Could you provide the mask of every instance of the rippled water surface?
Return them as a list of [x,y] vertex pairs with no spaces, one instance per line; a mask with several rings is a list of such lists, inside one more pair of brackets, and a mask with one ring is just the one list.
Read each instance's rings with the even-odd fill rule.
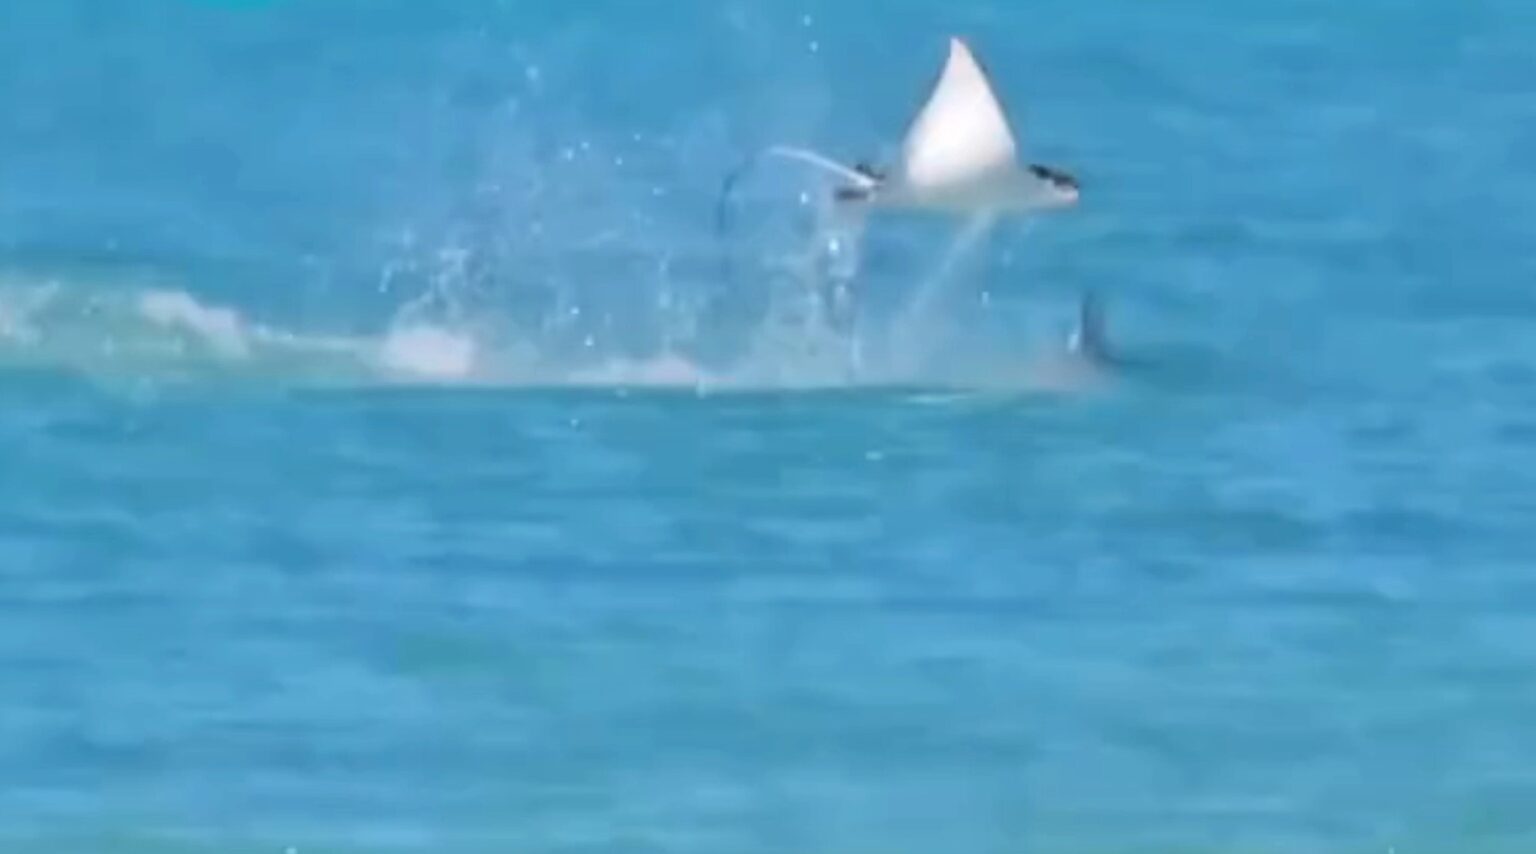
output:
[[[634,4],[15,0],[0,9],[0,820],[3,848],[29,852],[1528,852],[1536,845],[1536,398],[1536,126],[1536,15],[1518,2],[1000,2]],[[720,182],[752,152],[775,142],[888,163],[953,34],[966,36],[990,71],[1032,159],[1072,171],[1084,188],[1076,210],[1002,225],[937,279],[958,224],[926,217],[875,217],[847,234],[816,218],[817,175],[780,162],[741,182],[727,230],[716,221]],[[1061,347],[1081,293],[1100,294],[1120,367],[1087,371]],[[917,293],[937,297],[911,338],[890,331]]]

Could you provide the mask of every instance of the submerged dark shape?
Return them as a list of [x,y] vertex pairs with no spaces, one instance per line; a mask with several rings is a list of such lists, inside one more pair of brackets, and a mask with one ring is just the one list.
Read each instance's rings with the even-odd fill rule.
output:
[[834,197],[836,201],[843,202],[854,202],[867,200],[872,195],[872,188],[860,186],[840,186],[834,192]]

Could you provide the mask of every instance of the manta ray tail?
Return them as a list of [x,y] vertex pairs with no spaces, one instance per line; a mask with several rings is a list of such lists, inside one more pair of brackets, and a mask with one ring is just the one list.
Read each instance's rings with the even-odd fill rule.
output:
[[836,189],[834,197],[839,201],[853,201],[866,198],[880,182],[880,177],[874,170],[862,165],[852,167],[846,166],[826,156],[807,149],[785,146],[772,146],[753,154],[725,177],[716,207],[716,233],[723,235],[730,226],[730,203],[736,186],[764,157],[777,157],[807,164],[850,182]]

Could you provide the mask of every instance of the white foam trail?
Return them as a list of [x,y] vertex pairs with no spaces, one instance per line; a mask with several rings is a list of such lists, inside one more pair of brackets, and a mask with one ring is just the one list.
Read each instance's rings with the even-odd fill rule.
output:
[[175,378],[233,372],[248,374],[357,374],[364,349],[360,340],[270,329],[250,322],[234,308],[205,304],[189,293],[165,287],[141,289],[124,282],[76,283],[8,274],[0,276],[0,363],[69,370],[102,377]]
[[182,329],[198,336],[220,354],[229,358],[247,358],[251,351],[250,336],[242,318],[234,310],[205,306],[184,292],[155,290],[141,294],[137,303],[138,310],[147,320],[165,327]]
[[724,384],[724,379],[713,376],[685,358],[674,354],[666,354],[648,359],[615,359],[595,369],[578,370],[570,373],[570,383],[586,386],[626,386],[664,388],[690,388],[702,390],[707,387]]
[[447,381],[467,380],[474,375],[478,362],[478,347],[471,337],[440,327],[428,325],[413,325],[390,330],[380,343],[377,353],[378,363],[386,372],[402,378]]
[[[509,341],[472,331],[465,323],[418,319],[393,323],[379,333],[344,336],[266,326],[252,321],[235,308],[206,303],[189,293],[168,288],[138,289],[123,283],[74,285],[50,280],[17,282],[0,278],[0,365],[73,371],[101,380],[176,381],[240,378],[304,384],[470,384],[515,388],[670,388],[715,392],[834,389],[929,385],[958,388],[1020,386],[1026,383],[1063,384],[1055,365],[1022,378],[1024,361],[951,371],[941,381],[905,353],[873,352],[864,366],[855,357],[862,336],[827,317],[824,304],[803,278],[795,278],[774,298],[768,318],[752,334],[745,353],[733,360],[706,365],[673,348],[659,347],[656,356],[606,358],[599,348],[563,357],[557,343],[508,336]],[[958,243],[952,254],[963,255],[965,247]]]

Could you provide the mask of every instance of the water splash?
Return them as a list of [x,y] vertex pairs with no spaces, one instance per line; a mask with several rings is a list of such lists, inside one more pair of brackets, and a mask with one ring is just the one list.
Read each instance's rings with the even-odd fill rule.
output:
[[30,278],[0,278],[0,370],[57,370],[96,380],[175,381],[253,381],[272,384],[464,384],[515,387],[664,387],[712,391],[941,385],[985,388],[1026,384],[1027,373],[991,367],[958,377],[913,370],[866,354],[859,363],[860,332],[829,315],[821,296],[792,279],[784,282],[735,358],[712,365],[677,346],[636,354],[608,351],[598,344],[573,354],[561,346],[543,347],[538,339],[494,332],[495,326],[470,317],[452,320],[453,312],[428,312],[414,302],[377,333],[340,334],[280,327],[255,320],[235,306],[213,304],[184,289],[159,285],[83,283],[55,277]]
[[[339,334],[312,316],[298,322],[258,319],[250,306],[211,302],[197,282],[173,276],[0,273],[0,367],[64,370],[90,377],[168,380],[237,378],[279,383],[382,383],[529,386],[666,386],[706,390],[1000,385],[1010,383],[1007,347],[991,365],[961,369],[935,346],[947,312],[945,302],[976,241],[953,244],[936,274],[914,284],[904,270],[916,268],[870,242],[870,225],[856,208],[831,204],[826,188],[772,180],[740,218],[743,228],[727,251],[737,253],[736,274],[722,276],[713,261],[722,250],[699,223],[681,219],[686,208],[660,176],[674,175],[680,142],[593,139],[566,146],[550,161],[531,143],[500,148],[500,158],[472,177],[487,192],[465,210],[446,215],[430,204],[383,229],[392,236],[369,262],[378,276],[358,289],[383,299],[380,320]],[[302,288],[297,281],[271,283],[273,292]],[[538,182],[519,184],[522,174],[541,174]]]
[[912,294],[898,311],[890,327],[886,345],[895,358],[910,371],[928,360],[948,331],[943,321],[947,316],[945,308],[955,289],[957,275],[974,256],[993,226],[991,218],[976,218],[964,224],[946,248],[932,272],[918,282]]
[[386,334],[378,349],[379,366],[390,375],[448,382],[468,380],[474,376],[479,355],[474,339],[448,329],[427,325],[397,327]]

